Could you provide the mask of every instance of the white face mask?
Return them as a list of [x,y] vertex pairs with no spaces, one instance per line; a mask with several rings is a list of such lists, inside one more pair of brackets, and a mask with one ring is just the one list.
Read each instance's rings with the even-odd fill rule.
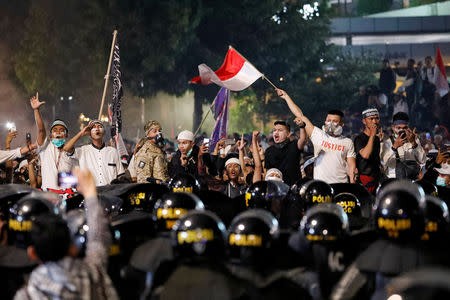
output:
[[330,122],[325,122],[325,124],[322,128],[326,133],[332,135],[336,136],[340,136],[342,134],[343,130],[342,126],[341,126],[337,123],[336,123],[329,121]]

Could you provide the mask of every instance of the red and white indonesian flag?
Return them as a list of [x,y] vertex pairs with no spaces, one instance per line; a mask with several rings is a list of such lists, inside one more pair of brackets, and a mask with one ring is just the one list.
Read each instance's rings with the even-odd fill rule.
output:
[[437,91],[440,95],[440,97],[442,97],[446,95],[449,91],[449,84],[448,84],[446,72],[445,67],[439,47],[437,48],[436,61],[436,72],[435,83]]
[[207,85],[213,83],[233,91],[240,91],[245,89],[263,75],[234,49],[230,47],[227,53],[224,61],[221,67],[215,72],[205,64],[202,64],[198,66],[200,76],[194,78],[189,81],[192,83]]

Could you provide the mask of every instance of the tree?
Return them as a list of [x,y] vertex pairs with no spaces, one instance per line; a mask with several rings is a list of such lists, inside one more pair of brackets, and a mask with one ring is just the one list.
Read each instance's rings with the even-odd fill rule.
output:
[[[264,1],[255,6],[253,1],[245,0],[229,0],[231,1],[209,2],[205,7],[206,15],[197,30],[197,36],[202,49],[207,49],[207,52],[216,54],[208,63],[209,67],[219,66],[229,45],[232,45],[269,78],[279,84],[282,77],[284,88],[292,90],[297,86],[303,86],[310,77],[317,77],[321,70],[321,64],[318,59],[326,49],[325,38],[329,35],[328,22],[325,9],[314,5],[309,1]],[[285,113],[285,108],[279,103],[270,100],[277,98],[272,87],[260,79],[252,85],[251,89],[257,100],[261,101],[259,115],[267,122],[269,115]],[[207,61],[202,59],[199,63]]]
[[[320,76],[323,65],[318,58],[326,56],[328,47],[324,41],[329,34],[326,4],[322,7],[305,0],[292,1],[272,0],[255,3],[249,0],[209,1],[170,1],[69,0],[64,2],[53,0],[35,0],[30,6],[23,40],[15,56],[17,78],[23,87],[29,92],[39,89],[54,99],[72,92],[80,101],[77,110],[98,102],[112,36],[104,33],[118,28],[121,53],[122,80],[126,88],[125,92],[143,97],[155,95],[159,90],[175,95],[182,95],[189,87],[195,94],[194,130],[198,125],[202,117],[201,104],[212,100],[218,89],[213,87],[189,86],[187,81],[196,75],[197,65],[205,61],[213,68],[220,64],[229,45],[233,45],[267,76],[286,89],[295,97],[301,95],[311,79]],[[286,110],[281,103],[271,101],[277,98],[272,87],[261,80],[252,85],[251,90],[259,101],[258,112],[265,123],[272,114],[284,114]]]
[[[93,17],[88,15],[84,9],[86,2],[73,0],[63,1],[40,0],[32,2],[28,8],[28,14],[24,24],[23,37],[19,45],[15,47],[14,65],[16,78],[26,92],[30,94],[40,91],[43,99],[47,101],[45,108],[47,114],[55,106],[57,116],[64,119],[74,125],[80,112],[96,103],[101,89],[106,61],[106,39],[95,39],[95,34],[102,29],[97,26],[91,26]],[[101,21],[101,14],[94,20]],[[74,101],[67,101],[70,95]],[[60,97],[66,101],[61,102]]]
[[317,125],[323,122],[324,112],[334,108],[348,111],[357,104],[358,98],[354,96],[357,93],[360,86],[365,86],[376,83],[375,73],[378,71],[379,61],[375,56],[367,55],[359,57],[344,53],[338,48],[333,47],[330,51],[328,57],[328,62],[324,68],[323,72],[319,77],[311,79],[308,84],[309,88],[304,91],[296,101],[299,105]]
[[22,40],[16,52],[15,61],[15,74],[19,82],[29,94],[39,89],[51,103],[60,104],[57,100],[62,96],[72,95],[77,101],[77,106],[70,110],[60,107],[58,115],[68,120],[72,119],[77,113],[86,109],[92,110],[92,103],[99,103],[111,42],[111,35],[107,34],[117,28],[119,32],[118,39],[122,54],[121,58],[122,78],[125,88],[125,93],[137,95],[142,97],[155,95],[159,91],[165,91],[171,94],[180,95],[186,91],[188,78],[183,68],[179,69],[183,64],[183,57],[187,57],[187,50],[195,36],[190,31],[197,26],[201,7],[192,1],[122,1],[114,0],[108,1],[70,0],[66,1],[46,0],[36,0],[29,6]]

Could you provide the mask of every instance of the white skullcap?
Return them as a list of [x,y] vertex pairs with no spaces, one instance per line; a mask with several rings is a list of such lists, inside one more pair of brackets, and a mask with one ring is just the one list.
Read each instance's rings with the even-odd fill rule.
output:
[[226,167],[230,164],[238,164],[240,167],[240,163],[239,159],[235,158],[232,158],[228,159],[225,163],[225,167]]
[[26,166],[27,164],[28,166],[28,161],[25,159],[26,160],[22,160],[18,166],[16,170],[18,171],[16,172],[19,172],[21,168]]
[[448,164],[444,164],[444,162],[441,166],[441,168],[434,168],[439,174],[448,175],[450,175],[450,165]]
[[183,130],[185,131],[181,131],[178,135],[177,140],[185,140],[194,141],[194,135],[191,131],[187,130]]
[[[265,177],[265,180],[272,180],[279,181],[283,181],[283,177],[282,173],[279,169],[275,168],[272,168],[268,170]],[[280,177],[272,176],[276,174]]]

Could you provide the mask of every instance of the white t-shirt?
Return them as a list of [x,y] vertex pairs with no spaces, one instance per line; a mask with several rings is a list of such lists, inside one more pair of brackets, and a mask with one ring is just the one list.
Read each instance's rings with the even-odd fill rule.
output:
[[109,146],[104,146],[100,149],[95,147],[91,144],[76,148],[73,155],[67,154],[71,158],[79,161],[80,168],[87,168],[93,175],[95,180],[96,186],[100,186],[107,185],[119,175],[125,173],[124,169],[118,155],[117,149]]
[[42,184],[40,188],[45,189],[50,188],[55,189],[59,189],[58,182],[58,172],[71,172],[74,166],[78,166],[78,162],[75,160],[71,160],[63,151],[58,149],[47,137],[42,146],[38,146],[38,150],[41,163]]
[[347,173],[347,163],[346,158],[351,157],[356,158],[353,141],[351,139],[341,136],[337,137],[333,137],[329,135],[322,130],[316,127],[315,126],[310,138],[314,146],[315,161],[314,164],[314,179],[321,180],[329,183],[344,183],[348,182]]

